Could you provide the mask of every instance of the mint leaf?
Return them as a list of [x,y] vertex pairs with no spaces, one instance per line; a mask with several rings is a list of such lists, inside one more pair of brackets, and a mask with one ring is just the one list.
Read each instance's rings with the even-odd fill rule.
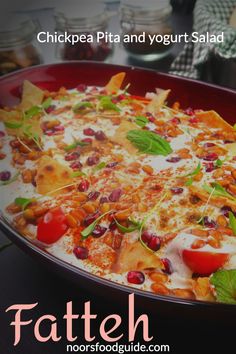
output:
[[236,237],[236,218],[232,212],[229,212],[229,225],[233,232]]
[[8,122],[4,122],[4,124],[7,128],[12,129],[17,129],[22,127],[23,126],[23,122],[10,121]]
[[89,236],[91,235],[95,228],[98,222],[106,215],[112,212],[110,211],[109,211],[105,213],[100,216],[91,224],[81,232],[82,238],[85,239]]
[[210,282],[215,288],[217,301],[230,304],[236,304],[236,270],[219,270],[210,277]]
[[104,162],[99,163],[97,166],[94,167],[92,171],[95,172],[101,170],[106,167],[106,163]]
[[100,99],[99,105],[99,109],[108,110],[113,110],[117,112],[120,112],[120,110],[115,103],[112,102],[112,98],[109,96],[102,96]]
[[212,193],[213,197],[214,196],[226,197],[234,201],[236,201],[236,198],[235,198],[224,189],[220,184],[216,183],[212,183],[211,186],[204,184],[202,188],[210,194]]
[[86,108],[92,108],[93,106],[91,102],[83,101],[85,102],[80,102],[76,104],[73,108],[73,112],[76,113],[77,113],[81,110],[85,109]]
[[194,171],[190,173],[183,176],[181,177],[191,177],[197,175],[201,170],[201,164],[199,161],[197,168],[196,166],[196,170],[195,168]]
[[223,165],[223,161],[219,159],[217,159],[215,163],[215,164],[217,167],[221,167]]
[[164,139],[159,136],[159,135],[147,130],[130,130],[127,135],[127,139],[142,153],[144,153],[152,155],[161,155],[166,156],[172,152],[172,149],[169,143]]
[[46,109],[50,107],[52,102],[52,98],[51,97],[47,98],[42,104],[41,107],[44,109]]
[[17,204],[17,205],[22,207],[23,211],[32,201],[32,199],[24,198],[18,197],[20,198],[16,198],[15,200],[15,204]]
[[150,121],[144,116],[137,116],[135,120],[135,122],[138,126],[143,127],[147,126],[145,125]]
[[126,227],[122,225],[115,219],[114,220],[119,230],[123,233],[128,233],[132,232],[136,230],[140,230],[141,226],[142,228],[142,223],[138,222],[137,222],[134,220],[129,220],[132,225],[133,226],[127,227]]
[[39,106],[34,106],[32,107],[28,110],[25,112],[25,119],[29,119],[38,114],[42,112],[42,108]]

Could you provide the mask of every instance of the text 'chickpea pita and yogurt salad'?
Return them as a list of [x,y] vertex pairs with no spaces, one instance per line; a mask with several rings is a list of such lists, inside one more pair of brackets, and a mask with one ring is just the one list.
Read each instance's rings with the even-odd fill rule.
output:
[[6,107],[0,110],[0,157],[1,161],[0,178],[2,216],[24,237],[58,258],[88,272],[117,283],[162,295],[191,299],[236,304],[236,130],[213,111],[194,110],[190,108],[182,110],[178,101],[171,107],[166,104],[170,90],[157,90],[142,97],[129,94],[129,85],[122,89],[125,73],[119,73],[111,78],[106,87],[93,87],[80,84],[74,89],[61,88],[58,92],[44,91],[28,81],[24,82],[21,103],[15,107]]

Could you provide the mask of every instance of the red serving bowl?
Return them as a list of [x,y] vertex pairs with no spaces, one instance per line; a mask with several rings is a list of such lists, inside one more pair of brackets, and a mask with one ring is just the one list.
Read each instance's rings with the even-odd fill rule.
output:
[[[129,92],[136,95],[144,95],[148,91],[154,91],[156,87],[167,89],[171,89],[170,104],[176,101],[180,102],[181,107],[208,110],[214,109],[231,124],[235,123],[236,109],[236,91],[226,89],[196,81],[156,72],[155,71],[130,67],[88,62],[68,62],[34,67],[7,75],[0,78],[0,106],[11,106],[17,104],[21,95],[22,82],[27,79],[41,88],[54,91],[63,86],[69,89],[75,87],[81,83],[89,85],[104,86],[112,75],[122,71],[126,72],[126,82],[131,84]],[[222,319],[227,317],[227,322],[234,318],[236,311],[236,306],[224,304],[182,299],[173,297],[162,296],[128,287],[106,280],[75,267],[49,254],[20,235],[4,218],[0,216],[0,227],[13,242],[53,270],[75,281],[78,285],[96,293],[108,299],[112,298],[118,302],[126,301],[127,293],[135,293],[137,305],[155,312],[172,315],[190,316],[194,318]]]

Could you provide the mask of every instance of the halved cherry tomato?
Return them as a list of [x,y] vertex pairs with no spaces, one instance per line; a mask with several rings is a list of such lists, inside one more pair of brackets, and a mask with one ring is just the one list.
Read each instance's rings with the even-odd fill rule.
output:
[[226,253],[216,253],[212,252],[202,251],[191,250],[185,249],[182,254],[183,260],[186,265],[195,273],[199,274],[200,275],[208,276],[216,271],[220,268],[225,264],[229,257],[230,256]]
[[60,207],[51,210],[45,214],[43,218],[40,221],[37,228],[37,239],[42,242],[47,244],[51,244],[59,240],[67,230],[68,229],[68,225],[66,223],[66,219],[65,215]]

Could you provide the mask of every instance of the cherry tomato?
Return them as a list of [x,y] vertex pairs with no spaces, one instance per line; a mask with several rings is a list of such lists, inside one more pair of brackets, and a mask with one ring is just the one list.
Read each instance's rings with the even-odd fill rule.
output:
[[59,240],[67,230],[68,229],[68,225],[66,223],[66,219],[65,215],[60,207],[51,210],[45,214],[43,218],[40,221],[37,228],[37,239],[42,242],[47,244],[51,244]]
[[197,251],[184,249],[182,254],[183,260],[186,265],[195,273],[199,274],[200,275],[208,276],[216,271],[224,265],[228,259],[229,255],[226,253],[218,253],[203,251]]

